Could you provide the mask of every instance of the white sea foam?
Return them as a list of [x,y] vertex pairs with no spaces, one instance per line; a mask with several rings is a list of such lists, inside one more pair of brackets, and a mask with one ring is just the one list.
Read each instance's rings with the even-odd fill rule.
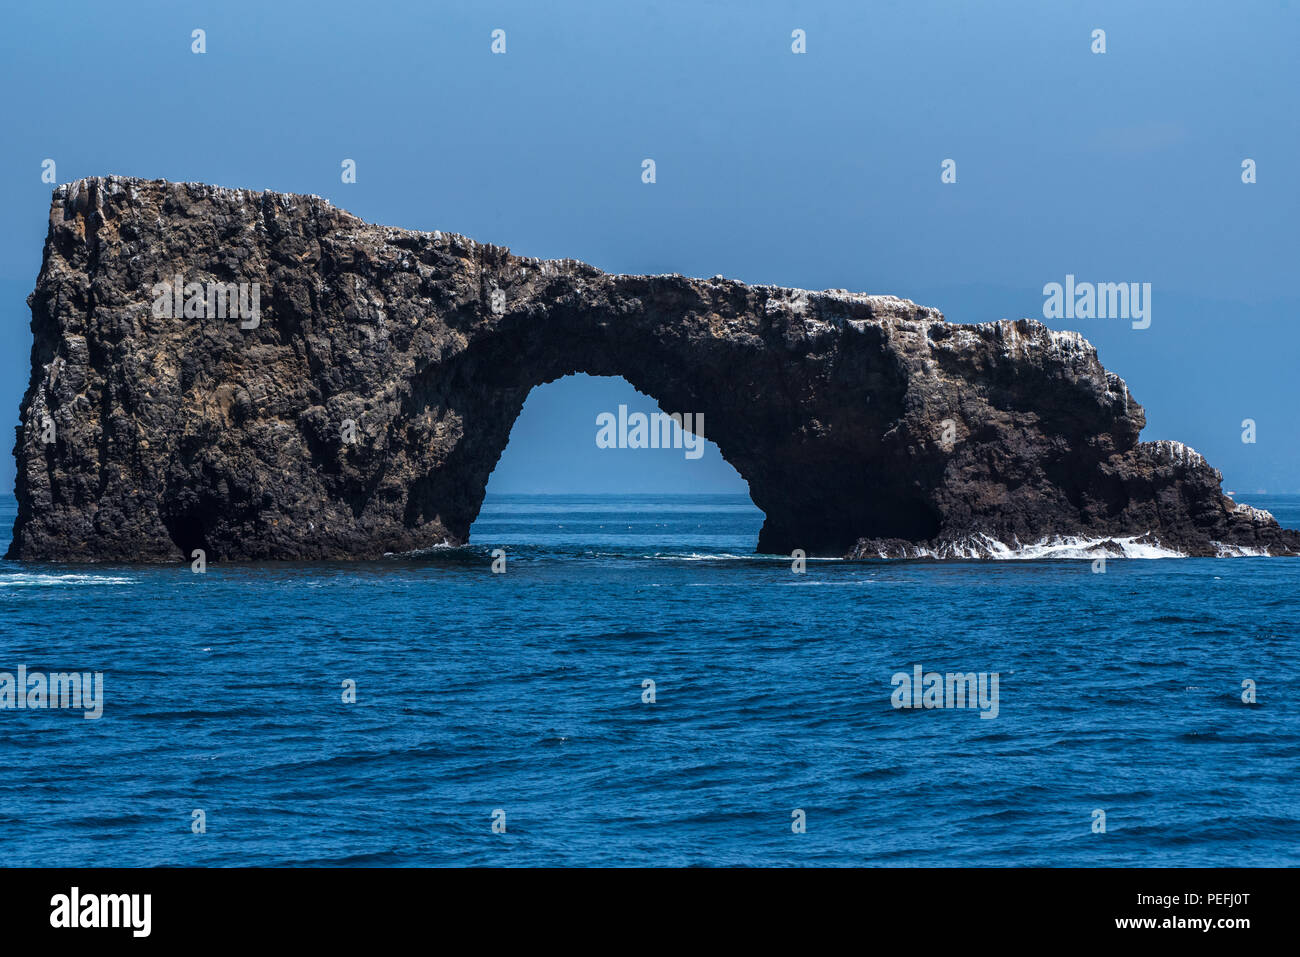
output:
[[710,561],[733,560],[754,560],[780,558],[785,558],[785,556],[771,556],[756,554],[708,553],[693,553],[656,553],[652,555],[644,555],[643,558],[663,560],[682,561]]
[[944,560],[1040,560],[1118,558],[1150,559],[1187,557],[1184,553],[1165,547],[1154,541],[1142,541],[1146,536],[1088,538],[1077,536],[1059,536],[1028,544],[1002,542],[986,534],[979,533],[951,543],[945,543],[937,547],[907,546],[905,555],[877,553],[880,558],[931,558]]
[[1270,557],[1270,553],[1267,547],[1239,546],[1215,542],[1211,544],[1217,549],[1217,557],[1223,558],[1242,557]]
[[[642,558],[651,559],[677,561],[696,561],[753,560],[790,563],[793,558],[789,555],[754,553],[744,554],[722,553],[665,553],[661,552],[650,555],[643,555]],[[803,559],[807,562],[828,562],[843,561],[838,557],[819,557],[809,556]]]
[[0,575],[0,588],[37,587],[48,587],[78,585],[127,585],[136,583],[134,579],[121,576],[79,573],[53,574],[29,573],[16,573],[9,575]]
[[418,549],[402,552],[387,552],[383,553],[383,558],[397,558],[401,559],[418,558],[438,551],[460,547],[452,544],[445,539],[443,542],[435,544]]
[[782,583],[784,587],[863,587],[878,584],[878,579],[856,579],[848,581],[829,581],[813,579],[814,580],[799,580]]
[[[1124,537],[1056,537],[1029,544],[1014,541],[1008,544],[982,533],[933,548],[922,546],[906,546],[904,554],[878,552],[876,558],[930,558],[942,560],[1092,560],[1099,558],[1156,559],[1190,557],[1185,553],[1164,545],[1147,534]],[[1243,546],[1211,542],[1218,558],[1267,557],[1271,554],[1266,547]]]

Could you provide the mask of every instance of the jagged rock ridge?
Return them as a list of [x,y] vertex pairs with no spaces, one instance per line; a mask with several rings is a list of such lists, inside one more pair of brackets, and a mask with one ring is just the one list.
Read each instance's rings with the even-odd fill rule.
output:
[[[1085,541],[1118,555],[1131,543],[1192,555],[1300,552],[1300,535],[1221,494],[1219,473],[1179,442],[1140,443],[1144,411],[1081,336],[1027,320],[951,325],[935,310],[893,297],[753,286],[717,278],[609,275],[574,260],[541,261],[454,235],[372,226],[316,197],[103,176],[57,188],[32,309],[32,372],[16,446],[18,512],[10,558],[66,561],[177,561],[202,547],[210,560],[373,558],[443,543],[464,543],[515,420],[531,388],[574,372],[621,376],[669,409],[704,413],[705,433],[748,482],[752,499],[766,514],[759,550],[853,556],[988,556],[1023,544]],[[261,321],[156,316],[154,289],[180,275],[187,282],[258,283]],[[355,442],[341,440],[347,421],[355,422]]]

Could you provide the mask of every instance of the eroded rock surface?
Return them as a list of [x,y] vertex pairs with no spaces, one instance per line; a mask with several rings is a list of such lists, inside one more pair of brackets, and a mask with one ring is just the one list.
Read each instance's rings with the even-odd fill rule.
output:
[[[35,345],[16,449],[18,514],[10,558],[76,561],[178,561],[202,547],[210,560],[369,558],[467,540],[489,478],[530,389],[568,374],[621,375],[668,410],[704,413],[704,431],[748,482],[753,502],[766,513],[759,550],[852,556],[985,555],[1033,543],[1079,540],[1118,555],[1132,544],[1196,555],[1300,552],[1300,535],[1222,495],[1220,474],[1190,449],[1173,442],[1139,443],[1144,411],[1080,335],[1026,320],[951,325],[935,310],[893,297],[807,291],[683,277],[609,275],[577,261],[529,259],[455,235],[370,225],[316,197],[108,177],[82,180],[55,191],[43,266],[30,302]],[[186,282],[258,283],[260,321],[155,316],[155,286],[180,274]],[[355,423],[355,442],[345,441],[345,420]]]

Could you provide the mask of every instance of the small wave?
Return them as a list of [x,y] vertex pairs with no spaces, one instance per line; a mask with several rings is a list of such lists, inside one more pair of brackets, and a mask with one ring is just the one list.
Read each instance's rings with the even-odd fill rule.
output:
[[1141,541],[1146,536],[1131,536],[1120,538],[1104,538],[1060,537],[1028,545],[1007,546],[997,541],[990,557],[1001,560],[1077,559],[1088,560],[1105,557],[1112,558],[1146,559],[1185,558],[1185,553],[1165,547],[1153,540]]
[[[792,560],[790,555],[756,553],[742,554],[729,553],[667,552],[639,556],[644,559],[675,561],[728,561],[735,560],[775,562],[789,564]],[[838,562],[844,559],[833,557],[810,557],[804,560],[808,562]]]
[[858,579],[847,581],[827,581],[826,580],[810,580],[794,581],[781,583],[783,587],[845,587],[874,585],[879,582],[875,579]]
[[1216,557],[1222,558],[1245,557],[1271,557],[1268,547],[1259,547],[1232,545],[1216,542],[1211,543],[1216,549]]
[[461,547],[444,540],[443,542],[410,551],[400,552],[384,552],[383,557],[387,559],[397,558],[401,559],[416,558],[432,554],[438,554],[446,550]]
[[89,573],[44,574],[40,573],[17,573],[10,575],[0,575],[0,588],[7,587],[13,588],[28,587],[52,587],[74,585],[125,585],[134,584],[135,580],[129,577]]
[[649,555],[641,555],[645,559],[680,561],[714,561],[737,560],[771,560],[775,557],[755,554],[744,555],[729,553],[692,553],[656,553]]

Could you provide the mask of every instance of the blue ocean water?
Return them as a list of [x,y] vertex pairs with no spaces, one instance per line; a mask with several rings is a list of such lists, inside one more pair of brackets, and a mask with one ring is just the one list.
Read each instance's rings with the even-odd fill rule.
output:
[[[806,574],[792,574],[789,560],[752,554],[762,517],[744,497],[490,496],[473,531],[474,546],[362,564],[171,567],[83,567],[0,563],[0,671],[102,671],[104,716],[92,722],[73,710],[0,710],[0,817],[7,865],[1269,865],[1300,863],[1299,559],[1111,560],[1101,575],[1086,561],[808,563]],[[969,709],[894,709],[892,674],[924,670],[999,673],[997,718]],[[1300,497],[1255,497],[1286,525],[1300,526]],[[1258,704],[1242,704],[1242,680],[1257,681]],[[490,572],[495,547],[507,551],[506,574]],[[206,834],[191,833],[193,810],[205,811]],[[6,545],[15,505],[0,503]],[[1095,809],[1106,811],[1106,833],[1092,833]],[[806,834],[791,831],[795,809],[806,813]],[[655,703],[642,703],[644,679],[655,681]],[[356,681],[356,703],[341,701],[346,680]],[[495,810],[505,811],[505,834],[491,830]]]

